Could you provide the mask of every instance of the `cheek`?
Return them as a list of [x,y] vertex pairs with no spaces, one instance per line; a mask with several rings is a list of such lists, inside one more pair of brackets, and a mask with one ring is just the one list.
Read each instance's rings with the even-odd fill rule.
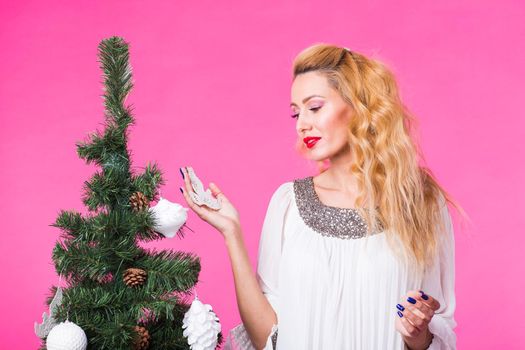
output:
[[339,118],[326,118],[319,121],[318,128],[322,132],[322,137],[331,143],[343,143],[347,142],[347,131],[346,131],[348,127],[346,123]]

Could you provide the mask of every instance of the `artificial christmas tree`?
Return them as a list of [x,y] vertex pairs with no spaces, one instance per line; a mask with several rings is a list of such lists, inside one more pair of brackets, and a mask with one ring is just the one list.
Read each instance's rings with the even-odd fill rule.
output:
[[[42,349],[46,349],[46,338],[53,328],[64,324],[71,328],[77,325],[87,336],[87,349],[191,349],[183,332],[183,320],[192,303],[185,300],[198,280],[201,259],[191,253],[147,249],[140,246],[138,241],[149,241],[177,235],[183,238],[187,209],[163,199],[158,208],[149,207],[151,202],[159,199],[158,187],[164,184],[161,171],[156,164],[148,164],[140,175],[131,168],[131,158],[127,146],[127,128],[135,122],[130,108],[124,105],[125,98],[133,87],[128,45],[121,37],[111,37],[99,43],[98,52],[104,79],[105,130],[93,133],[88,141],[77,143],[77,152],[80,158],[102,167],[90,180],[85,182],[83,201],[89,211],[86,215],[70,210],[62,210],[52,225],[61,229],[61,236],[53,250],[52,258],[57,272],[63,277],[67,286],[52,287],[47,303],[51,305],[50,316],[44,315],[44,325],[36,325],[35,330],[42,339]],[[213,333],[219,346],[222,342],[222,333]],[[169,213],[170,217],[159,217],[163,213]]]

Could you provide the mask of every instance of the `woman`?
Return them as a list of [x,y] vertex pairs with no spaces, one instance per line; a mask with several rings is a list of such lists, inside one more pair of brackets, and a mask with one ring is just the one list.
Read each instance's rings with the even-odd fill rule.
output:
[[184,196],[190,208],[224,235],[233,270],[237,299],[242,322],[230,332],[226,347],[245,349],[455,349],[454,239],[453,228],[446,202],[450,202],[461,210],[433,178],[430,171],[418,164],[420,153],[411,135],[412,118],[401,102],[394,76],[381,62],[345,48],[324,44],[316,44],[306,49],[295,58],[293,69],[291,115],[296,121],[299,152],[320,165],[320,174],[283,183],[273,193],[268,206],[260,240],[257,272],[254,277],[243,240],[238,212],[215,184],[210,184],[211,191],[223,204],[218,212],[194,205],[186,192],[192,189],[186,175]]

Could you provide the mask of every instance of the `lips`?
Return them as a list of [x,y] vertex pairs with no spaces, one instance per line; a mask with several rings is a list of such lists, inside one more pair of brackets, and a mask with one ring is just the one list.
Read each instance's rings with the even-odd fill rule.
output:
[[314,147],[314,146],[321,137],[305,137],[303,140],[303,141],[309,149],[310,148]]

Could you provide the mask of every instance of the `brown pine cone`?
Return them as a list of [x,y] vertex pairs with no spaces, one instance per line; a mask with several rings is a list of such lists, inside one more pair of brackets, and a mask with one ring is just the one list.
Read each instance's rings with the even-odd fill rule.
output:
[[144,350],[148,348],[149,346],[149,342],[150,336],[148,331],[145,327],[139,326],[135,326],[134,329],[137,333],[133,345],[133,349],[136,350]]
[[146,271],[139,268],[129,268],[124,271],[123,275],[123,279],[126,284],[131,287],[139,286],[144,284],[145,281],[147,276],[147,272]]
[[148,208],[149,206],[149,200],[143,193],[139,192],[134,192],[130,197],[130,204],[133,210],[137,212]]

